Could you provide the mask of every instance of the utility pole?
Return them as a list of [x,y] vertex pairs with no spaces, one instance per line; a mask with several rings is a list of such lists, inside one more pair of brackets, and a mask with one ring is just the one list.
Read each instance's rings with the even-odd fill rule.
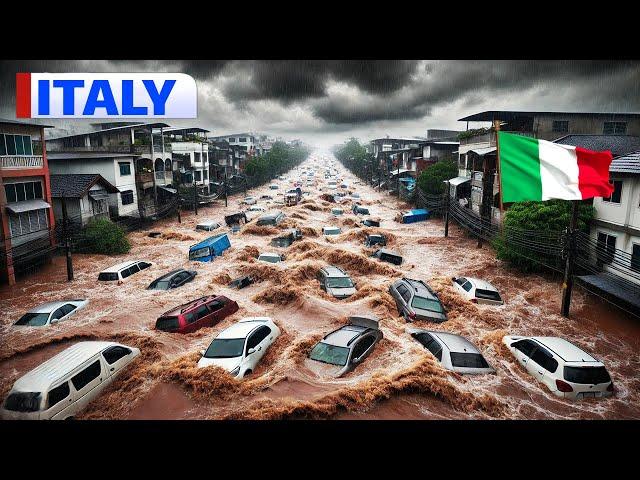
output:
[[68,217],[66,201],[65,192],[63,192],[62,197],[63,230],[63,241],[65,246],[66,264],[68,281],[73,281],[74,277],[73,266],[72,262],[71,249],[71,245],[68,234]]
[[575,256],[575,239],[578,222],[578,213],[579,201],[575,200],[572,203],[572,210],[567,239],[567,251],[564,278],[562,288],[562,297],[561,314],[568,319],[569,315],[571,298],[573,283],[573,275]]
[[228,205],[228,186],[227,182],[228,180],[227,171],[225,168],[225,175],[224,188],[225,206],[226,208]]
[[397,186],[397,196],[399,200],[400,198],[400,189],[399,185],[400,177],[399,178],[400,170],[400,162],[398,159],[397,177],[397,182],[396,180]]
[[448,237],[449,220],[449,216],[450,188],[450,182],[447,180],[444,195],[444,216],[445,224],[444,237]]
[[195,176],[195,166],[192,170],[193,183],[194,187],[194,193],[193,191],[194,199],[194,208],[195,214],[197,217],[198,211],[198,201],[197,184]]

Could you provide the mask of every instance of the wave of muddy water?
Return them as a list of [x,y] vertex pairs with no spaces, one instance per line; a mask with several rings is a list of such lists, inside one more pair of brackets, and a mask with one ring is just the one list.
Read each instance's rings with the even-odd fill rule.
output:
[[[632,318],[577,288],[570,320],[560,316],[560,280],[537,275],[523,275],[497,260],[489,247],[478,249],[475,241],[454,225],[444,239],[442,222],[436,219],[405,226],[392,220],[406,205],[363,184],[339,165],[341,173],[391,238],[390,247],[404,255],[405,263],[399,267],[370,260],[361,240],[373,230],[359,226],[360,217],[350,214],[350,204],[343,204],[344,215],[335,219],[330,212],[333,205],[322,198],[323,174],[316,175],[316,185],[297,207],[283,207],[262,200],[257,204],[283,210],[288,218],[279,228],[246,226],[240,234],[230,236],[232,247],[212,263],[189,262],[188,247],[211,234],[195,231],[196,222],[209,218],[223,223],[223,216],[240,210],[240,197],[229,199],[229,206],[217,205],[183,213],[181,225],[176,218],[161,220],[149,230],[131,233],[132,252],[124,256],[74,255],[75,281],[67,284],[63,258],[55,258],[51,265],[13,286],[0,288],[0,396],[4,397],[16,378],[78,340],[112,339],[140,347],[143,354],[80,417],[92,419],[357,418],[425,419],[504,418],[529,419],[548,418],[640,418],[639,367],[640,325]],[[557,398],[526,374],[501,344],[503,334],[561,335],[603,360],[617,385],[615,397],[572,402]],[[494,375],[464,377],[446,371],[404,331],[407,324],[399,317],[387,289],[391,281],[402,275],[425,279],[440,293],[451,320],[436,326],[416,321],[417,326],[464,334],[475,343],[498,372]],[[217,368],[195,369],[200,350],[205,348],[216,333],[245,316],[271,315],[283,332],[251,376],[239,382]],[[308,351],[323,335],[343,324],[349,314],[379,315],[384,338],[367,360],[341,380],[329,377],[322,365],[307,359]],[[211,293],[223,294],[237,301],[241,310],[216,326],[183,336],[154,331],[156,317],[175,305]],[[66,322],[47,328],[14,329],[10,325],[28,309],[46,301],[88,297],[90,304]],[[460,299],[449,284],[452,275],[480,276],[497,285],[505,300],[504,307],[477,306]],[[328,262],[344,267],[358,283],[358,292],[350,299],[337,301],[320,290],[314,274]],[[97,272],[120,261],[139,258],[154,262],[152,267],[129,278],[123,286],[98,284]],[[162,273],[181,267],[198,271],[195,281],[170,292],[146,291],[146,286]],[[304,239],[285,249],[268,246],[271,238],[292,225],[303,229]],[[227,288],[228,280],[244,274],[254,275],[259,281],[240,291]],[[286,261],[278,266],[255,261],[256,255],[264,251],[285,253]],[[343,234],[326,240],[320,233],[324,225],[341,225]],[[266,186],[247,192],[256,197],[266,193],[282,199]],[[304,166],[321,165],[315,153]],[[292,183],[278,180],[281,195]],[[160,238],[148,238],[149,231],[163,232]],[[289,178],[298,178],[298,171],[292,170]]]

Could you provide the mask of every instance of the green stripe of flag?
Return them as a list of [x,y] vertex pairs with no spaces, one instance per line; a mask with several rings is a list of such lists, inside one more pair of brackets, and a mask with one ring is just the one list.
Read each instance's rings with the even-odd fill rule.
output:
[[536,201],[542,201],[542,188],[540,167],[538,139],[498,131],[499,154],[502,200],[503,202]]

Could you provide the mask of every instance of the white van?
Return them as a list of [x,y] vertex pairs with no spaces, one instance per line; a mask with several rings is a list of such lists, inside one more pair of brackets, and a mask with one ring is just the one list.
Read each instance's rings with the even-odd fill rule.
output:
[[98,396],[103,390],[140,352],[139,348],[131,347],[113,342],[99,341],[86,341],[77,343],[46,361],[17,380],[0,409],[0,418],[8,420],[19,419],[35,420],[52,419],[70,419],[85,408],[87,404]]
[[143,261],[128,261],[108,268],[99,273],[98,280],[101,281],[121,281],[133,274],[138,273],[138,272],[151,266],[151,263]]

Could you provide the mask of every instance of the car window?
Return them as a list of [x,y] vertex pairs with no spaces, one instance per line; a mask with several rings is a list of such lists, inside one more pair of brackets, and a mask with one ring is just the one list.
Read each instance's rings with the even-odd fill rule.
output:
[[146,269],[147,268],[151,266],[151,264],[147,262],[139,262],[138,265],[140,270]]
[[130,268],[127,268],[121,271],[121,276],[123,279],[126,278],[131,275],[131,271]]
[[258,330],[250,335],[247,341],[246,347],[245,350],[245,354],[248,353],[249,348],[254,348],[259,344],[261,339],[260,339],[258,335]]
[[537,346],[534,342],[530,340],[524,339],[511,344],[511,346],[528,356],[529,358]]
[[202,305],[195,311],[195,315],[197,319],[200,319],[208,315],[209,314],[209,310],[206,305]]
[[357,358],[366,352],[369,347],[374,343],[375,339],[373,336],[369,335],[360,340],[353,349],[352,358]]
[[101,369],[100,360],[96,360],[96,361],[70,379],[76,391],[79,391],[100,375]]
[[63,317],[65,314],[62,307],[60,307],[54,311],[51,317],[51,320],[59,319]]
[[464,277],[459,277],[454,280],[456,283],[462,286],[468,280]]
[[481,354],[465,352],[451,352],[450,354],[452,366],[454,367],[471,368],[489,368],[489,365]]
[[480,289],[476,289],[475,296],[478,298],[482,299],[486,299],[496,301],[502,301],[501,297],[497,291]]
[[572,383],[585,384],[596,384],[607,383],[611,381],[611,378],[605,367],[601,366],[595,367],[584,367],[564,366],[564,379]]
[[442,356],[442,349],[439,343],[429,334],[425,332],[411,334],[417,340],[428,350],[440,361]]
[[73,305],[71,304],[66,304],[61,307],[61,308],[64,314],[65,316],[77,308]]
[[64,383],[56,387],[49,391],[48,396],[47,408],[51,408],[61,401],[68,397],[70,393],[70,388],[68,382],[64,382]]
[[198,317],[197,317],[196,313],[191,312],[193,313],[188,313],[184,315],[184,317],[187,323],[192,323],[196,321]]
[[533,353],[531,359],[539,365],[548,371],[552,373],[556,371],[558,366],[558,362],[553,358],[552,354],[543,347],[539,346]]
[[127,348],[120,346],[113,346],[104,351],[103,355],[108,364],[111,365],[122,358],[130,354],[131,350]]
[[208,308],[212,311],[217,311],[221,309],[224,305],[222,302],[216,300],[208,304]]
[[400,295],[403,296],[408,290],[405,286],[401,284],[402,285],[398,285],[397,290]]
[[261,326],[254,334],[252,341],[256,342],[255,345],[257,345],[264,340],[267,336],[271,334],[271,330],[269,327],[265,326]]
[[129,268],[132,274],[138,273],[140,270],[140,266],[139,268],[138,264],[135,264],[130,267]]
[[466,283],[462,284],[462,288],[466,291],[468,292],[472,289],[472,285],[471,282],[467,281]]

